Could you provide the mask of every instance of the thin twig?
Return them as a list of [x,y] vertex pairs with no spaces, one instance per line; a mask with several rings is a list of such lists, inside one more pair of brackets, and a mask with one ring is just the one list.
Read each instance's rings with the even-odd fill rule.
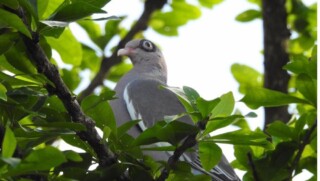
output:
[[121,63],[121,57],[117,57],[117,52],[120,48],[124,47],[127,42],[134,38],[135,35],[142,31],[146,30],[148,26],[148,23],[150,19],[153,12],[162,8],[167,2],[167,0],[156,0],[158,1],[151,0],[147,0],[145,3],[144,10],[142,14],[138,20],[125,36],[118,44],[112,55],[109,57],[104,57],[101,63],[99,71],[90,83],[88,87],[81,92],[78,97],[78,99],[80,102],[94,91],[94,89],[103,84],[103,80],[104,80],[111,67],[117,64]]
[[182,144],[182,145],[176,148],[173,155],[169,158],[167,163],[168,163],[167,167],[162,170],[161,175],[155,180],[159,181],[163,181],[168,178],[170,170],[175,168],[176,165],[179,160],[180,156],[188,149],[191,148],[197,144],[196,135],[198,134],[192,134],[194,135],[189,135]]
[[298,152],[297,152],[296,156],[293,161],[291,168],[291,169],[293,173],[294,169],[296,169],[299,163],[299,161],[301,157],[305,147],[306,147],[306,145],[310,143],[310,138],[314,130],[316,129],[317,125],[317,119],[316,119],[312,126],[307,131],[301,142],[301,144],[299,144]]
[[251,167],[253,175],[255,181],[259,181],[261,179],[259,179],[257,171],[253,160],[252,155],[249,151],[247,154],[249,164]]

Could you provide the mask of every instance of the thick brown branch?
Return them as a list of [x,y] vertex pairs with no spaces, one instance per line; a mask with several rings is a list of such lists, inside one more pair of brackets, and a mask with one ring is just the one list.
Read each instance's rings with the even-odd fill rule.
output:
[[[263,19],[264,41],[264,87],[270,89],[279,91],[287,93],[288,86],[288,82],[290,77],[288,73],[282,67],[289,62],[289,57],[287,51],[287,43],[290,37],[290,33],[287,27],[287,15],[285,5],[285,0],[263,0]],[[289,122],[290,116],[287,110],[287,105],[282,107],[265,108],[265,125],[266,125],[276,120],[281,120],[285,122]]]
[[93,120],[85,115],[81,109],[81,108],[74,96],[71,93],[61,78],[58,70],[48,59],[40,45],[32,40],[24,36],[23,39],[24,43],[31,58],[35,63],[39,72],[45,75],[47,79],[51,81],[55,89],[55,93],[63,103],[66,109],[72,118],[74,122],[80,123],[84,125],[87,129],[86,131],[81,131],[76,134],[83,140],[88,142],[95,151],[97,155],[101,166],[106,166],[111,165],[116,162],[116,159],[112,152],[108,148],[106,144],[102,144],[101,138],[95,129],[95,125]]
[[151,0],[147,0],[145,3],[144,10],[142,14],[138,20],[126,35],[118,44],[112,55],[110,57],[106,57],[102,60],[99,71],[98,72],[89,85],[86,89],[82,91],[82,93],[78,96],[78,100],[80,101],[84,98],[92,93],[96,87],[101,86],[106,75],[109,71],[111,67],[121,62],[121,58],[117,56],[117,52],[120,48],[124,47],[125,44],[132,39],[133,39],[136,34],[147,29],[149,20],[153,12],[160,9],[166,4],[167,0],[156,0],[158,1]]

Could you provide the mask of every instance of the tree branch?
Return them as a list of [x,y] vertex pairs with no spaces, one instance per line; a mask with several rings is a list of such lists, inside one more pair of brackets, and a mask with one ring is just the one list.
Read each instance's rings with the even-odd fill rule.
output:
[[[77,134],[81,139],[85,141],[93,148],[96,153],[101,167],[109,166],[117,162],[115,155],[110,151],[107,145],[103,143],[102,139],[95,128],[95,124],[93,120],[85,115],[80,106],[78,102],[67,87],[63,81],[60,75],[58,70],[49,60],[41,47],[38,43],[37,38],[38,40],[39,35],[34,33],[32,36],[36,38],[31,39],[23,35],[22,34],[23,41],[26,47],[29,56],[31,60],[33,60],[36,65],[38,72],[44,74],[47,78],[52,84],[46,86],[48,92],[54,92],[62,102],[64,106],[74,122],[80,123],[86,127],[86,131],[77,132]],[[22,8],[19,8],[19,14],[28,28],[29,27],[26,21],[26,17]]]
[[177,147],[173,154],[168,160],[168,166],[162,170],[161,174],[157,179],[157,181],[164,181],[168,178],[170,170],[175,168],[176,165],[179,160],[180,156],[188,149],[196,145],[197,144],[196,135],[198,134],[192,134],[194,135],[189,135],[185,140],[181,146]]
[[167,2],[167,0],[156,0],[158,1],[151,0],[147,0],[144,6],[144,10],[142,14],[138,20],[126,35],[118,44],[112,55],[110,57],[106,57],[102,60],[99,71],[98,72],[91,82],[88,87],[79,94],[78,99],[80,101],[82,101],[85,97],[89,95],[93,92],[95,88],[103,84],[103,81],[106,75],[109,71],[111,67],[117,64],[121,63],[121,57],[117,57],[117,52],[120,48],[124,47],[127,42],[133,39],[136,34],[147,29],[149,21],[153,12],[162,8]]
[[254,180],[255,181],[259,181],[260,180],[258,176],[258,175],[254,162],[252,158],[252,154],[249,152],[247,154],[249,164],[251,167]]
[[292,171],[298,166],[299,162],[300,159],[304,150],[306,145],[310,143],[310,138],[314,130],[316,130],[317,124],[317,120],[315,120],[315,121],[311,127],[312,128],[308,129],[304,137],[303,138],[303,139],[299,145],[298,151],[295,158],[294,159],[292,163],[291,170],[292,168]]
[[[287,43],[290,36],[290,32],[287,27],[287,14],[285,6],[285,0],[262,0],[263,19],[264,41],[264,87],[270,89],[280,91],[286,94],[288,89],[288,84],[290,77],[286,70],[281,68],[289,62],[289,57],[287,51]],[[275,120],[281,120],[285,122],[289,122],[290,116],[287,110],[287,106],[283,106],[281,107],[265,108],[265,125],[269,124]]]

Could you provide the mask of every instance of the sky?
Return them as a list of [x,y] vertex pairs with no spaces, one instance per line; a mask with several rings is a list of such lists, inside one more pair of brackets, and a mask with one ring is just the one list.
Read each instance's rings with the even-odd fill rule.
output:
[[[263,73],[263,56],[260,51],[263,49],[263,43],[262,20],[256,20],[246,23],[237,22],[235,18],[238,14],[248,9],[257,9],[256,5],[248,3],[246,0],[226,0],[212,9],[201,8],[202,16],[198,19],[190,22],[179,29],[179,36],[175,37],[169,37],[160,35],[149,28],[144,34],[147,39],[155,42],[161,48],[167,63],[168,69],[168,85],[177,87],[188,86],[193,88],[199,92],[202,97],[209,100],[220,96],[225,93],[232,91],[237,101],[243,97],[238,91],[238,84],[233,77],[231,73],[231,65],[235,63],[245,64]],[[126,15],[129,17],[120,25],[129,28],[133,20],[136,20],[140,15],[144,4],[138,1],[126,0],[113,0],[104,8],[110,16],[119,16]],[[247,119],[251,128],[254,129],[263,125],[263,109],[253,110],[259,117]],[[234,159],[232,146],[228,145],[222,145],[225,153],[230,162]],[[251,111],[243,103],[237,102],[235,107],[240,110],[245,114]],[[295,181],[304,180],[309,177],[308,174],[296,178]],[[76,30],[80,34],[82,30],[78,30],[75,25],[71,25],[71,29]],[[87,41],[85,35],[80,35],[81,41]],[[237,174],[242,178],[243,172],[237,171]],[[305,0],[309,3],[315,2],[315,0]]]

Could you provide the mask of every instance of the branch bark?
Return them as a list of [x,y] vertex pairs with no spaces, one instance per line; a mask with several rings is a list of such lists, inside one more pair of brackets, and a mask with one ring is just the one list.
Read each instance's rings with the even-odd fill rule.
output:
[[[288,84],[290,77],[287,71],[283,70],[282,67],[289,62],[289,57],[287,51],[287,43],[290,36],[290,32],[287,27],[287,13],[285,7],[285,0],[263,0],[262,4],[263,14],[264,45],[264,87],[270,89],[280,91],[286,93],[288,88]],[[280,120],[285,122],[289,122],[290,116],[286,106],[281,107],[265,108],[265,125],[266,125],[276,120]]]
[[151,0],[147,0],[144,6],[144,10],[142,14],[138,20],[126,35],[118,44],[112,55],[110,57],[106,57],[102,60],[99,71],[98,72],[91,82],[88,87],[79,94],[78,99],[80,102],[86,97],[92,93],[97,87],[103,84],[103,81],[105,77],[109,71],[111,67],[117,64],[121,63],[121,57],[117,57],[117,52],[120,48],[124,47],[127,42],[133,39],[136,34],[147,29],[149,21],[153,12],[162,8],[167,2],[167,0],[156,0],[158,1]]
[[39,73],[43,74],[53,83],[54,87],[48,84],[46,87],[49,92],[54,92],[62,102],[69,114],[72,118],[74,122],[80,123],[88,129],[85,131],[77,132],[77,134],[82,140],[87,141],[90,145],[95,151],[99,160],[100,166],[109,166],[117,162],[114,154],[108,149],[107,145],[103,144],[102,139],[99,135],[95,128],[95,124],[93,120],[85,115],[80,106],[78,102],[75,98],[71,93],[63,81],[60,75],[58,70],[48,59],[43,50],[38,43],[24,36],[23,39],[24,43],[31,58],[36,64]]

